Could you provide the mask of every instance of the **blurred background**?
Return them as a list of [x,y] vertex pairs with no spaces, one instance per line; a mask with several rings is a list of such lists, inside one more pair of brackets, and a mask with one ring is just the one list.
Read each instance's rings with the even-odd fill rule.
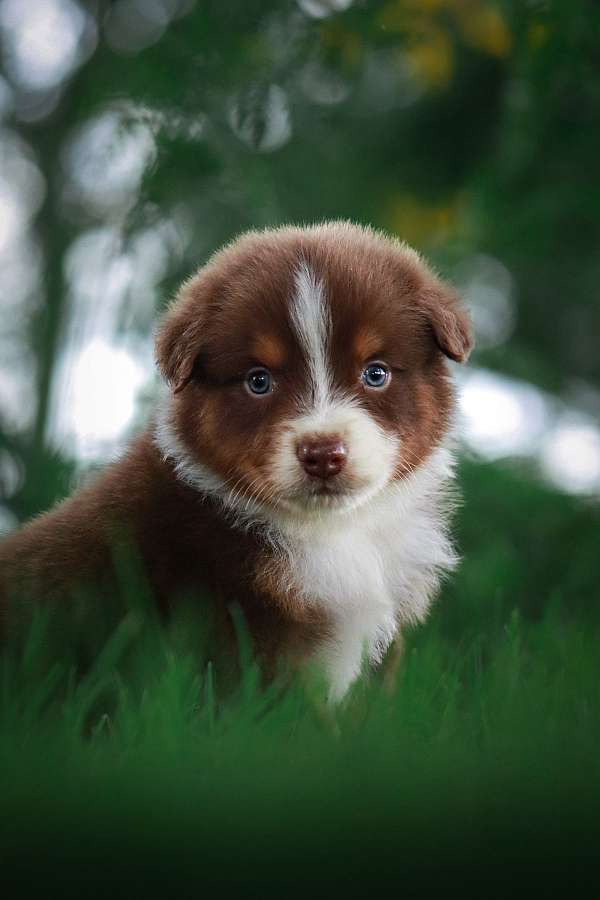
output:
[[157,387],[151,335],[156,316],[182,278],[242,229],[344,216],[385,229],[412,243],[461,289],[472,311],[478,345],[468,369],[458,371],[463,438],[461,473],[466,498],[459,522],[459,537],[466,560],[452,588],[461,609],[514,605],[534,615],[560,592],[567,605],[590,612],[597,593],[598,498],[600,494],[600,176],[600,5],[582,0],[54,0],[0,0],[0,531],[8,531],[67,493],[86,472],[118,454],[149,414]]

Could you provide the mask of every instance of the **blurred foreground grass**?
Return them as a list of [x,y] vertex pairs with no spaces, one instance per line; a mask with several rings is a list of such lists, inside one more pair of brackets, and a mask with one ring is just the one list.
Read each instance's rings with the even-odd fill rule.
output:
[[553,493],[515,473],[465,462],[461,470],[469,516],[459,513],[458,532],[466,559],[427,625],[410,636],[395,688],[387,693],[376,676],[359,684],[342,708],[327,711],[317,688],[301,684],[259,691],[257,673],[247,661],[238,692],[222,701],[209,659],[199,659],[179,625],[165,631],[140,612],[145,600],[136,598],[83,677],[74,678],[69,647],[52,645],[56,632],[42,616],[36,619],[24,645],[4,655],[0,708],[1,840],[4,876],[16,877],[24,892],[36,884],[56,886],[61,896],[151,883],[168,895],[189,896],[207,891],[244,896],[344,893],[359,896],[384,881],[399,895],[413,895],[460,878],[461,891],[503,897],[532,887],[536,895],[578,896],[596,865],[600,814],[600,667],[597,596],[598,509]]

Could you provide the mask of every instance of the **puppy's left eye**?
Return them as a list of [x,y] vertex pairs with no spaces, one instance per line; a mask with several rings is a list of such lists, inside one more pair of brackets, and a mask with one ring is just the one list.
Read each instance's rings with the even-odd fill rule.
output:
[[249,371],[246,377],[246,384],[250,392],[257,395],[264,395],[270,393],[273,388],[273,380],[270,372],[264,368],[256,368]]
[[390,370],[384,363],[372,363],[364,369],[361,379],[365,385],[371,388],[383,388],[388,382],[390,375]]

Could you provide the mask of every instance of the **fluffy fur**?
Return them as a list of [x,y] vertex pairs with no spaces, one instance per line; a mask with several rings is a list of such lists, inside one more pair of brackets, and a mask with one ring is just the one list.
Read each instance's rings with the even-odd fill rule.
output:
[[[181,290],[157,334],[157,360],[168,387],[154,423],[121,461],[108,469],[96,482],[0,545],[0,580],[7,586],[50,598],[67,596],[85,584],[103,585],[114,568],[114,543],[125,534],[140,552],[159,605],[167,614],[183,595],[192,595],[219,625],[219,648],[235,639],[230,609],[240,607],[267,677],[281,664],[310,660],[324,667],[334,700],[343,696],[366,660],[376,665],[403,626],[424,620],[441,578],[456,561],[447,532],[452,461],[448,438],[455,403],[444,357],[464,361],[472,345],[468,319],[455,295],[408,246],[375,232],[343,222],[317,226],[248,233],[215,255]],[[370,383],[369,366],[381,366],[386,374],[383,384]],[[252,377],[257,371],[264,393],[254,391]]]

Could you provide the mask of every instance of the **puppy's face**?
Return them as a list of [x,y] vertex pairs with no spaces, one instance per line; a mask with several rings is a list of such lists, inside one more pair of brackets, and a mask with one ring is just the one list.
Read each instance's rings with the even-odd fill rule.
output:
[[219,493],[231,506],[273,509],[301,516],[358,506],[391,481],[404,478],[427,458],[447,429],[453,401],[443,355],[462,361],[471,347],[468,321],[450,291],[432,275],[415,253],[403,245],[356,226],[336,223],[305,229],[288,229],[247,235],[215,256],[183,289],[163,323],[157,342],[158,363],[174,391],[160,443],[175,457],[185,475],[202,488]]

